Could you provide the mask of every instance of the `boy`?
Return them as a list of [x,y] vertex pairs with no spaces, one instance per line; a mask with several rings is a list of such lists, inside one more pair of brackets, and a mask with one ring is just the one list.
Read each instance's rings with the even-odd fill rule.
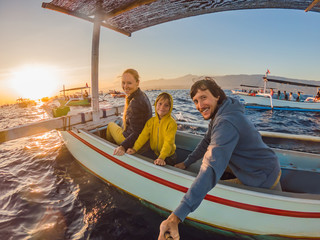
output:
[[173,100],[171,95],[164,92],[159,94],[155,102],[155,116],[148,120],[144,128],[135,143],[133,147],[128,149],[125,153],[132,154],[136,153],[149,139],[150,141],[150,147],[152,151],[152,154],[155,159],[154,164],[163,166],[167,164],[174,165],[176,160],[176,156],[175,152],[176,148],[175,141],[175,136],[177,129],[177,125],[175,121],[171,116],[173,105]]

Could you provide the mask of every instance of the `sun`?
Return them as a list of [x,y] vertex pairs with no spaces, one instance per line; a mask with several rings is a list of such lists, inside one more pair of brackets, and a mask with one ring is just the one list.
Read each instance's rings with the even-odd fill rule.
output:
[[15,70],[13,73],[13,77],[10,82],[14,90],[18,93],[20,97],[25,98],[34,99],[32,100],[40,99],[44,97],[50,97],[58,91],[60,83],[58,75],[58,71],[53,67],[38,65],[28,65],[30,66],[25,66]]

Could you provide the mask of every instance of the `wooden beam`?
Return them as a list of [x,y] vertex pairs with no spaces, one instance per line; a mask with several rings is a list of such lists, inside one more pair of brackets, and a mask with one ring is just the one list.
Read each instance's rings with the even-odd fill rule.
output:
[[136,0],[138,1],[134,1],[126,5],[120,7],[108,13],[105,19],[105,20],[107,19],[118,15],[131,10],[135,8],[139,7],[143,5],[149,4],[158,1],[156,0]]
[[[86,20],[90,22],[94,23],[94,19],[84,14],[77,12],[73,12],[60,7],[54,5],[50,3],[42,3],[42,7],[48,9],[56,11],[76,17]],[[101,26],[108,28],[115,31],[123,34],[130,37],[131,35],[131,33],[115,27],[111,25],[101,22]]]
[[308,12],[309,11],[316,5],[320,2],[320,0],[314,0],[305,10],[305,12]]
[[[92,112],[86,112],[86,113],[68,116],[45,120],[24,125],[11,128],[5,129],[0,130],[0,144],[4,142],[24,137],[30,136],[36,134],[42,133],[53,130],[59,130],[68,129],[74,126],[92,121],[93,120],[93,116]],[[109,117],[119,115],[123,110],[123,106],[118,106],[120,107],[116,107],[109,109],[105,110],[100,110],[100,119],[106,119]]]

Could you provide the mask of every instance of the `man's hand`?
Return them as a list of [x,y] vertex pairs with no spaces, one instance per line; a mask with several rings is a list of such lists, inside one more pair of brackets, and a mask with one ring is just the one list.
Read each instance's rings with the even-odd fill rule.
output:
[[174,214],[172,213],[166,220],[161,223],[160,227],[160,231],[159,235],[158,240],[164,240],[169,239],[165,237],[165,233],[169,232],[172,240],[178,240],[180,239],[178,225],[180,223],[180,219]]
[[182,170],[186,169],[186,167],[184,163],[185,162],[181,162],[181,163],[176,164],[173,166],[180,169],[184,169]]
[[121,156],[125,154],[125,148],[122,146],[120,146],[115,149],[113,154],[116,155]]
[[137,151],[132,148],[128,148],[126,152],[126,153],[131,155],[137,153],[135,152]]
[[166,165],[166,164],[165,160],[159,158],[155,160],[154,159],[154,164],[163,166]]

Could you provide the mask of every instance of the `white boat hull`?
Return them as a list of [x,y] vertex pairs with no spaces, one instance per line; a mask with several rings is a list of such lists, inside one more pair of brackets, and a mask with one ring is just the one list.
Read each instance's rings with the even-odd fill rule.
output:
[[[299,194],[280,192],[240,186],[220,181],[214,189],[209,192],[197,210],[189,215],[189,219],[203,225],[228,231],[252,235],[272,235],[296,238],[316,238],[320,236],[320,194]],[[155,165],[140,155],[126,155],[119,157],[113,155],[115,146],[89,132],[79,130],[77,131],[61,131],[61,135],[68,149],[79,162],[97,176],[121,189],[162,209],[173,211],[178,205],[185,193],[194,181],[196,174],[168,166],[163,167]],[[319,159],[318,155],[310,155],[309,163],[310,167],[320,169]],[[199,139],[190,138],[190,134],[180,135],[180,139],[188,139],[187,145],[195,145]],[[283,158],[289,153],[284,153]],[[299,155],[297,159],[302,159]]]
[[299,111],[311,111],[320,112],[320,102],[301,102],[282,100],[276,99],[272,99],[272,103],[269,97],[258,96],[240,95],[239,96],[244,102],[245,106],[249,108],[272,109],[286,110]]

